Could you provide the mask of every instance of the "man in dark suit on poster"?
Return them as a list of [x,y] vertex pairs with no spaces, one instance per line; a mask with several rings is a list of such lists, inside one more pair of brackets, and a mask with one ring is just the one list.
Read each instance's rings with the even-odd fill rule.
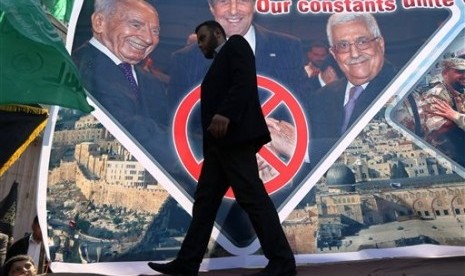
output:
[[[293,36],[281,33],[271,31],[259,25],[253,23],[255,4],[255,0],[243,0],[239,1],[233,0],[224,1],[212,0],[208,0],[210,10],[215,20],[221,24],[225,30],[227,37],[237,34],[242,35],[248,41],[254,52],[256,60],[257,73],[273,79],[288,88],[292,94],[298,98],[302,91],[302,87],[306,77],[304,67],[304,56],[300,40]],[[168,95],[171,107],[176,108],[184,96],[200,83],[210,64],[210,61],[206,60],[197,49],[197,45],[192,45],[175,52],[173,55],[170,73],[171,80],[168,87]]]
[[281,226],[277,212],[259,177],[256,154],[263,145],[270,141],[270,135],[260,105],[258,94],[254,55],[248,43],[242,36],[233,35],[226,42],[226,33],[217,21],[206,21],[196,28],[199,47],[205,56],[213,61],[201,85],[201,112],[204,160],[195,194],[191,223],[176,259],[167,264],[148,263],[151,268],[162,273],[174,275],[197,275],[202,259],[207,247],[218,209],[227,190],[231,187],[239,204],[247,213],[257,234],[265,256],[270,260],[264,270],[254,275],[296,275],[294,257]]
[[396,74],[394,67],[384,59],[385,48],[384,41],[375,18],[371,14],[363,13],[342,13],[332,15],[329,19],[327,25],[327,32],[331,53],[346,77],[325,86],[316,92],[308,103],[310,126],[310,144],[309,149],[310,163],[316,165],[335,143],[351,126],[373,102]]
[[160,161],[166,165],[173,164],[174,154],[168,152],[167,148],[169,133],[167,126],[167,104],[166,89],[162,82],[137,65],[149,54],[155,49],[159,41],[159,18],[156,9],[146,1],[136,0],[95,0],[94,9],[91,19],[93,37],[78,48],[72,52],[72,56],[82,76],[83,85],[102,108],[120,124],[145,148]]

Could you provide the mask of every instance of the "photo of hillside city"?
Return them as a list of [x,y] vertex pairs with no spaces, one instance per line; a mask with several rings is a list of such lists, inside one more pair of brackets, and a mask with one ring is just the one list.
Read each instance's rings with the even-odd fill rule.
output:
[[[420,244],[429,244],[465,246],[465,180],[451,170],[451,164],[443,159],[435,159],[390,126],[383,117],[382,109],[350,145],[305,198],[283,222],[285,232],[295,254],[319,254],[357,251],[370,248],[402,247]],[[62,109],[56,125],[50,162],[47,192],[47,210],[49,245],[52,261],[78,263],[125,261],[139,261],[151,259],[166,259],[174,257],[178,251],[191,218],[176,202],[156,179],[151,176],[137,160],[91,115],[83,115],[72,110]],[[212,240],[207,253],[210,257],[229,256],[228,252]]]

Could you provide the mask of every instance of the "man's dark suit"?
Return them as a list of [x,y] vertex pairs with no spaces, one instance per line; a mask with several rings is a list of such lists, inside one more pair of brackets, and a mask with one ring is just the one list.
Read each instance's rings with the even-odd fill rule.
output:
[[[318,90],[311,98],[308,103],[308,109],[310,113],[310,144],[309,148],[310,162],[314,167],[321,159],[335,144],[338,139],[342,136],[341,129],[344,118],[344,111],[343,107],[345,94],[347,83],[347,79],[343,78],[327,85]],[[393,66],[386,61],[378,75],[370,81],[368,85],[357,100],[355,107],[349,122],[349,128],[372,103],[378,96],[381,92],[394,77],[396,72]]]
[[322,86],[319,79],[319,75],[315,75],[317,76],[313,76],[309,78],[308,79],[308,86],[310,90],[311,88],[310,92],[314,92],[321,88]]
[[322,87],[321,83],[320,83],[318,75],[317,76],[313,76],[307,79],[305,83],[305,93],[303,93],[302,100],[306,103],[307,103],[312,100],[313,95]]
[[[136,94],[121,70],[110,58],[88,42],[73,52],[73,58],[80,72],[83,81],[83,85],[93,98],[120,124],[145,148],[154,156],[166,164],[172,164],[174,157],[173,150],[166,146],[169,142],[168,136],[170,132],[167,129],[167,103],[166,90],[162,82],[157,79],[140,68],[135,66],[139,90]],[[168,158],[169,154],[173,155],[173,158]],[[167,152],[168,149],[173,152]]]
[[[304,57],[300,40],[292,36],[281,33],[273,32],[262,27],[254,24],[256,45],[255,48],[255,54],[257,74],[263,75],[276,80],[288,88],[292,93],[298,97],[302,92],[302,86],[306,78],[304,67]],[[203,57],[196,44],[194,44],[178,51],[173,54],[170,72],[170,82],[168,88],[168,95],[171,106],[177,106],[182,98],[195,87],[199,85],[211,62]]]
[[138,66],[135,67],[139,89],[139,96],[136,96],[129,83],[122,72],[109,57],[89,43],[87,43],[73,51],[73,58],[81,74],[84,86],[93,97],[117,120],[132,133],[141,131],[137,124],[147,124],[143,121],[152,120],[159,123],[166,122],[167,117],[166,106],[166,92],[162,82],[142,70]]
[[[204,160],[195,196],[192,221],[177,257],[192,268],[198,268],[207,246],[218,209],[228,188],[232,187],[236,198],[241,207],[247,212],[259,239],[265,256],[271,260],[289,260],[293,262],[293,255],[280,224],[279,219],[273,204],[266,192],[263,184],[258,175],[258,169],[255,154],[265,143],[269,142],[271,138],[262,113],[258,95],[254,55],[248,43],[242,36],[233,35],[223,46],[216,56],[201,85],[201,117],[202,123]],[[226,135],[221,138],[215,138],[207,130],[215,113],[227,117],[230,121]]]
[[[304,68],[304,57],[300,40],[292,36],[268,30],[254,23],[255,35],[255,62],[257,74],[269,77],[279,82],[289,89],[297,99],[301,99],[304,83],[307,77]],[[172,55],[172,63],[170,73],[170,82],[168,88],[168,96],[171,108],[170,114],[173,114],[182,98],[201,82],[211,64],[211,60],[207,60],[198,49],[198,44],[185,47]],[[256,238],[251,225],[244,212],[234,201],[224,200],[216,221],[221,227],[222,233],[227,235],[236,246],[243,247],[248,245]],[[196,109],[189,126],[193,139],[190,144],[191,150],[195,153],[201,152],[201,140],[193,140],[200,136],[201,132],[199,110]],[[269,116],[278,119],[290,120],[286,109],[280,106]],[[283,197],[279,197],[285,189],[273,194],[273,199],[278,207],[282,202]],[[260,98],[269,96],[266,91],[259,89]]]

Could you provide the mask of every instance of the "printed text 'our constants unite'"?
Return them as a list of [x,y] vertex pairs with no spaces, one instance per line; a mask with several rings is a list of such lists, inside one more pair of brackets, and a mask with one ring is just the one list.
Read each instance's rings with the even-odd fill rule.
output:
[[[329,13],[356,12],[379,13],[392,12],[396,11],[397,7],[396,0],[296,0],[256,0],[256,11],[261,14],[272,14],[274,15],[289,14],[294,7],[299,13],[304,14]],[[419,8],[446,8],[454,5],[454,0],[402,0],[402,6],[404,9]]]

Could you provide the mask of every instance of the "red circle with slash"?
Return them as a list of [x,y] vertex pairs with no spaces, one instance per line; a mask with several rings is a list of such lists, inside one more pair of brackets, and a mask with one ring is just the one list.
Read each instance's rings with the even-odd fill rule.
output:
[[[266,191],[271,194],[279,190],[287,184],[299,170],[304,160],[307,148],[308,140],[308,131],[307,124],[304,113],[299,103],[288,89],[272,79],[258,75],[257,78],[258,87],[267,90],[271,95],[266,101],[262,103],[262,110],[265,117],[272,113],[280,104],[284,104],[288,108],[293,119],[297,138],[295,151],[287,163],[282,160],[266,147],[262,147],[258,154],[271,166],[279,173],[264,183]],[[190,175],[197,181],[199,177],[203,160],[197,160],[192,151],[189,143],[187,127],[189,117],[194,108],[200,101],[200,85],[189,92],[179,105],[174,117],[173,134],[176,151],[181,161]],[[234,195],[231,188],[226,193],[225,197],[232,199]]]

